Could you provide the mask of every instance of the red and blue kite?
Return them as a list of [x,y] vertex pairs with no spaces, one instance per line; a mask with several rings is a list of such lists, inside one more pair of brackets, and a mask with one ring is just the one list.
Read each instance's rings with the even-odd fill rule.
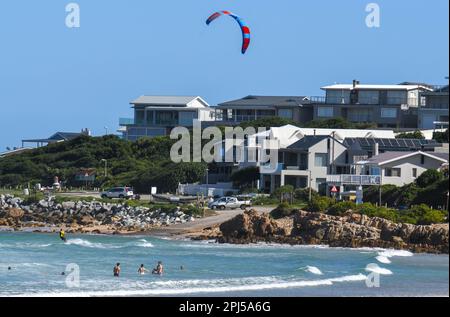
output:
[[227,15],[233,18],[237,21],[241,28],[243,37],[242,52],[242,54],[245,54],[250,44],[251,38],[251,36],[250,29],[240,17],[228,11],[219,11],[210,16],[206,22],[207,26],[208,25],[212,22],[218,18],[223,15]]

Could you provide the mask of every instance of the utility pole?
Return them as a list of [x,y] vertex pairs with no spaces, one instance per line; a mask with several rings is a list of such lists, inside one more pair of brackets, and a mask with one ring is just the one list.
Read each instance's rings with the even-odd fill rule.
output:
[[310,169],[309,171],[309,202],[313,201],[312,200],[312,173]]
[[335,167],[335,137],[336,131],[333,131],[332,134],[332,139],[333,137],[332,143],[333,141],[332,148],[332,171],[331,169],[332,175],[334,175],[336,174]]
[[105,159],[103,159],[100,161],[105,163],[104,170],[104,177],[107,178],[107,160]]

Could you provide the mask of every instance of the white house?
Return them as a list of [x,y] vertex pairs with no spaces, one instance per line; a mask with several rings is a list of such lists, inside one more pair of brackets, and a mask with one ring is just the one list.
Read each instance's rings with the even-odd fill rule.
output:
[[171,129],[178,126],[191,127],[195,119],[202,121],[213,121],[215,112],[204,99],[198,96],[141,96],[130,103],[134,109],[134,119],[120,119],[119,125],[126,128],[121,130],[124,138],[133,141],[141,137],[151,137],[168,135]]
[[421,174],[430,169],[440,170],[443,166],[448,165],[449,159],[449,153],[441,153],[417,151],[415,152],[386,152],[372,157],[365,161],[357,162],[363,166],[363,172],[367,175],[381,176],[381,184],[385,185],[389,184],[398,186],[402,186],[414,182]]

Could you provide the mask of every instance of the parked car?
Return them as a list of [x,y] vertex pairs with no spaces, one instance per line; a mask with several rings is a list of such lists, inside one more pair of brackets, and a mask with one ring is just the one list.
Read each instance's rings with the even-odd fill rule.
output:
[[208,208],[213,209],[235,209],[239,208],[244,209],[247,207],[251,206],[251,201],[249,200],[243,201],[245,200],[239,200],[238,198],[234,197],[223,197],[213,201],[208,204]]
[[134,194],[132,188],[126,187],[115,187],[117,188],[112,188],[108,190],[101,193],[101,197],[104,198],[115,198],[126,199],[130,199],[134,197]]

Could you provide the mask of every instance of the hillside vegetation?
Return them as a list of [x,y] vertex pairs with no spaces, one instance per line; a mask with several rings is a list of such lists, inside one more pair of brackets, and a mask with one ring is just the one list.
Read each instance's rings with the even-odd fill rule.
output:
[[[174,142],[167,137],[145,138],[135,142],[125,141],[115,136],[93,137],[82,136],[71,141],[53,144],[16,155],[0,159],[0,187],[13,186],[26,186],[30,184],[40,183],[44,186],[52,185],[54,176],[58,176],[65,186],[85,186],[83,182],[77,182],[74,177],[81,168],[95,168],[97,172],[97,180],[93,183],[88,184],[93,187],[126,186],[133,186],[138,193],[149,193],[152,186],[158,187],[159,192],[175,191],[179,182],[198,182],[206,172],[206,165],[202,163],[187,163],[175,164],[170,159],[170,149]],[[104,178],[104,163],[101,159],[106,159],[108,166],[108,177]]]

